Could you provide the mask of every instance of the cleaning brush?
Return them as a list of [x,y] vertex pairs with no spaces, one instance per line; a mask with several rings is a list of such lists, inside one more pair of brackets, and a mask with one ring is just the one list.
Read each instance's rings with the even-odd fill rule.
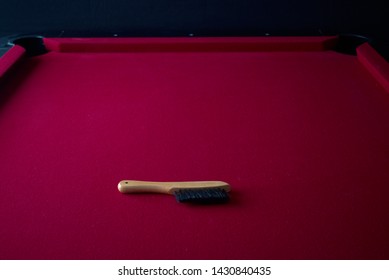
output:
[[175,195],[177,202],[206,203],[204,204],[213,203],[220,203],[227,202],[229,199],[228,193],[230,190],[230,186],[226,182],[218,181],[202,181],[180,182],[152,182],[146,181],[124,180],[119,182],[118,188],[121,193],[161,193]]

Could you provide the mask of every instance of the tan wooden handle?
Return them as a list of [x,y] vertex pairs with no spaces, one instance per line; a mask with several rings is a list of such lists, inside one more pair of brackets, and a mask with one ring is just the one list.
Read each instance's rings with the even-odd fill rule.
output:
[[185,189],[208,188],[220,188],[226,191],[230,191],[230,186],[226,182],[218,181],[202,181],[180,182],[155,182],[145,181],[127,180],[119,181],[118,188],[121,193],[132,193],[147,192],[160,193],[173,194],[173,192],[179,189]]

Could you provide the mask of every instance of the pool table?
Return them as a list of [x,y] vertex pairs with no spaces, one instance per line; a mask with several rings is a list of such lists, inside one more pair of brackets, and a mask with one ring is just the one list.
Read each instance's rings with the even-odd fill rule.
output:
[[[36,37],[16,39],[0,59],[0,259],[389,259],[389,63],[367,42],[359,44],[348,52],[342,51],[342,38],[338,36],[296,37],[270,37],[93,38],[56,38]],[[122,180],[173,181],[225,181],[231,185],[230,200],[227,204],[205,205],[178,203],[173,196],[160,194],[121,194],[116,185]]]

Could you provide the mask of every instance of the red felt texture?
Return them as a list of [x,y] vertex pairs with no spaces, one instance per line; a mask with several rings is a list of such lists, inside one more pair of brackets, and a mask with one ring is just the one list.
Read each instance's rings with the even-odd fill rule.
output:
[[[389,94],[354,56],[339,54],[332,51],[266,52],[65,52],[53,52],[27,59],[1,81],[0,114],[0,222],[0,259],[389,259]],[[222,180],[232,184],[231,202],[224,205],[195,206],[177,203],[173,196],[157,194],[123,195],[117,191],[117,182],[126,179],[161,181]]]

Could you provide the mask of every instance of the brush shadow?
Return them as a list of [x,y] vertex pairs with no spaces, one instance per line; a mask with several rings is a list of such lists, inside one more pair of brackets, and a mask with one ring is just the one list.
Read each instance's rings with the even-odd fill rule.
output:
[[[236,207],[242,205],[241,200],[241,193],[238,191],[234,189],[234,190],[229,192],[229,200],[225,202],[211,203],[202,203],[196,202],[198,203],[190,202],[178,202],[173,195],[169,195],[169,199],[173,201],[178,204],[182,205],[183,206],[196,208],[197,207],[205,207],[209,208],[216,207]],[[151,194],[146,192],[142,193],[141,192],[139,193],[122,193],[122,195],[128,196],[132,196],[136,195],[137,196],[144,196],[142,195],[148,196]],[[162,197],[160,198],[168,196],[166,194],[152,193],[151,195],[161,196]]]
[[229,200],[225,202],[211,203],[179,203],[189,207],[194,207],[192,208],[201,207],[213,208],[216,207],[237,207],[241,205],[242,205],[241,201],[241,192],[235,189],[229,192]]

